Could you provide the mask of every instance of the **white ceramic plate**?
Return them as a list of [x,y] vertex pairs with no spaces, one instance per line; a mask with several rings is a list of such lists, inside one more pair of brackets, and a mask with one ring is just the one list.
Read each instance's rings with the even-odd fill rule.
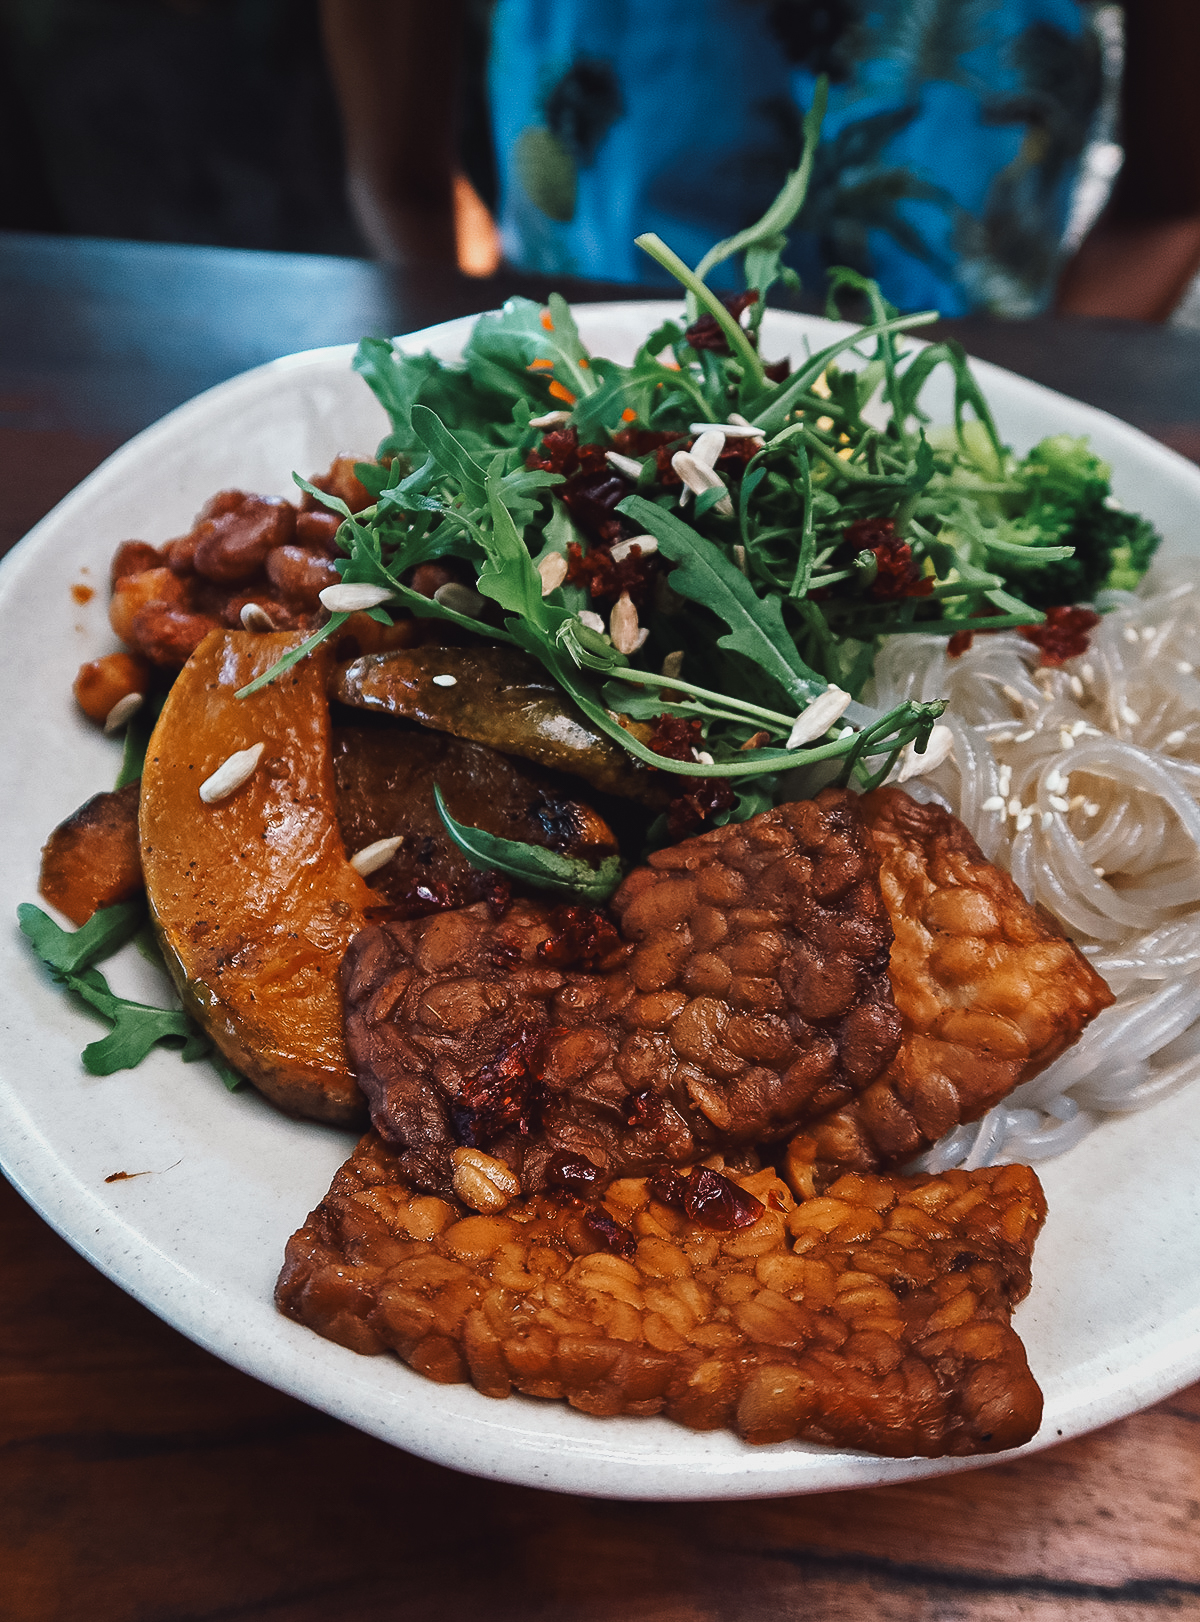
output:
[[[429,1459],[500,1480],[600,1496],[681,1499],[756,1496],[895,1482],[988,1461],[888,1460],[794,1443],[752,1449],[726,1434],[694,1434],[662,1420],[592,1419],[561,1406],[517,1397],[498,1403],[467,1388],[430,1385],[393,1359],[359,1357],[280,1317],[271,1291],[287,1238],[319,1200],[353,1144],[349,1135],[284,1119],[249,1089],[232,1097],[205,1063],[186,1068],[162,1051],[136,1069],[98,1080],[83,1073],[77,1055],[98,1028],[50,983],[20,939],[13,920],[17,903],[35,898],[39,845],[60,818],[115,776],[116,750],[75,712],[69,686],[79,663],[113,646],[106,619],[106,569],[116,543],[131,536],[157,542],[185,531],[201,502],[222,486],[292,495],[291,472],[323,470],[337,451],[370,452],[387,427],[383,415],[340,347],[285,358],[212,389],[136,437],[68,496],[0,566],[0,604],[5,632],[0,670],[0,737],[3,741],[0,974],[0,1156],[7,1175],[50,1223],[103,1272],[185,1334],[238,1367],[367,1431]],[[1031,1449],[1101,1426],[1200,1376],[1200,1178],[1200,1094],[1184,1092],[1139,1115],[1105,1126],[1042,1171],[1051,1213],[1037,1251],[1034,1290],[1016,1320],[1046,1398],[1045,1422]],[[1114,467],[1117,496],[1156,522],[1173,550],[1200,553],[1200,470],[1117,420],[983,363],[977,369],[1005,436],[1021,450],[1052,432],[1086,433]],[[672,306],[631,303],[581,308],[579,327],[592,348],[623,360]],[[765,351],[797,355],[831,340],[828,322],[769,313]],[[165,985],[130,952],[108,966],[123,993],[161,1001]],[[471,326],[457,321],[404,341],[453,359]],[[69,588],[82,580],[98,588],[90,604],[76,606]],[[112,1172],[150,1174],[106,1184]]]

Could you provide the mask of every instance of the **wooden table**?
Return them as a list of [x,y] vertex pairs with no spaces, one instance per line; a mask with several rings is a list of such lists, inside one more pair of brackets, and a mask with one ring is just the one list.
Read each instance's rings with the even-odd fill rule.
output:
[[[1031,1458],[910,1486],[738,1504],[649,1505],[576,1499],[478,1481],[408,1457],[234,1371],[184,1340],[91,1269],[0,1183],[0,1617],[7,1622],[176,1622],[260,1617],[279,1622],[475,1619],[504,1622],[749,1622],[937,1619],[941,1622],[1100,1622],[1200,1615],[1200,1385],[1102,1432]],[[355,261],[0,235],[0,551],[124,438],[199,389],[273,355],[377,332],[406,330],[496,301],[503,286],[427,278],[400,282]],[[1021,325],[953,324],[970,350],[1118,412],[1200,459],[1200,338],[1152,328],[1044,321]]]

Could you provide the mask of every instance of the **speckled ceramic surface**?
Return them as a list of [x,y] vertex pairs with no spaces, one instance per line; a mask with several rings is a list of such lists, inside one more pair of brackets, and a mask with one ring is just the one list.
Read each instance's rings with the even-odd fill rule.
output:
[[[137,1070],[92,1079],[77,1058],[98,1027],[54,988],[19,939],[14,908],[35,895],[39,847],[50,829],[82,800],[113,781],[117,749],[75,713],[69,686],[79,663],[113,646],[106,618],[106,569],[116,542],[133,537],[159,542],[187,529],[198,506],[221,486],[292,494],[291,472],[322,470],[337,451],[370,452],[387,425],[373,398],[349,369],[349,348],[292,356],[237,378],[196,399],[131,441],[78,488],[0,565],[0,603],[5,631],[0,667],[0,815],[5,832],[0,861],[0,1159],[10,1180],[85,1257],[183,1333],[248,1372],[413,1453],[484,1476],[578,1493],[643,1498],[717,1498],[793,1493],[889,1482],[966,1467],[963,1461],[887,1460],[790,1443],[751,1449],[727,1434],[696,1435],[661,1420],[599,1420],[530,1399],[488,1400],[469,1388],[430,1385],[392,1359],[359,1357],[277,1316],[270,1297],[286,1239],[320,1198],[353,1143],[349,1135],[284,1119],[250,1090],[229,1096],[211,1068],[157,1052]],[[1051,1213],[1035,1259],[1035,1288],[1015,1320],[1047,1401],[1035,1449],[1116,1419],[1200,1375],[1200,1092],[1190,1091],[1101,1129],[1043,1172]],[[1111,417],[983,364],[977,368],[1005,436],[1022,450],[1050,432],[1086,433],[1114,467],[1117,496],[1155,520],[1173,550],[1200,556],[1200,470]],[[670,307],[631,303],[579,311],[584,341],[624,360]],[[796,355],[829,341],[829,325],[815,319],[769,314],[765,350]],[[165,984],[130,951],[108,966],[116,989],[161,1001]],[[470,327],[458,321],[405,341],[452,358]],[[75,605],[69,587],[81,581],[99,588],[88,605]],[[149,1174],[106,1184],[115,1171]]]

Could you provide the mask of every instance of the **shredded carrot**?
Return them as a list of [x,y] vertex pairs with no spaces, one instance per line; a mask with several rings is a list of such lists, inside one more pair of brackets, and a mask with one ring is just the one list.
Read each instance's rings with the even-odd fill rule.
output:
[[538,358],[530,362],[527,368],[529,370],[536,370],[553,369],[554,361],[549,358]]
[[556,379],[549,384],[549,392],[551,396],[562,401],[572,407],[576,401],[576,396]]
[[626,407],[621,414],[621,420],[627,422],[632,422],[636,420],[637,413],[634,409]]
[[540,319],[545,330],[550,331],[554,330],[553,322],[549,310],[546,309],[542,311]]
[[585,357],[580,357],[577,362],[577,365],[582,369],[587,369],[589,366],[589,360]]

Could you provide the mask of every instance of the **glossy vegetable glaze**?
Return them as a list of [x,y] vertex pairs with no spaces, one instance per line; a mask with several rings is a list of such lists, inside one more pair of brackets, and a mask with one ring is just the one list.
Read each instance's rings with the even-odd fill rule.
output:
[[[235,694],[301,639],[294,633],[215,632],[204,641],[173,686],[147,751],[140,809],[142,858],[151,913],[168,966],[186,1006],[236,1068],[288,1113],[341,1124],[359,1119],[363,1105],[346,1059],[337,984],[338,964],[373,895],[346,857],[336,819],[328,710],[325,695],[327,660],[318,653],[244,701]],[[232,754],[262,742],[265,746],[253,776],[214,805],[201,801],[199,787]]]

